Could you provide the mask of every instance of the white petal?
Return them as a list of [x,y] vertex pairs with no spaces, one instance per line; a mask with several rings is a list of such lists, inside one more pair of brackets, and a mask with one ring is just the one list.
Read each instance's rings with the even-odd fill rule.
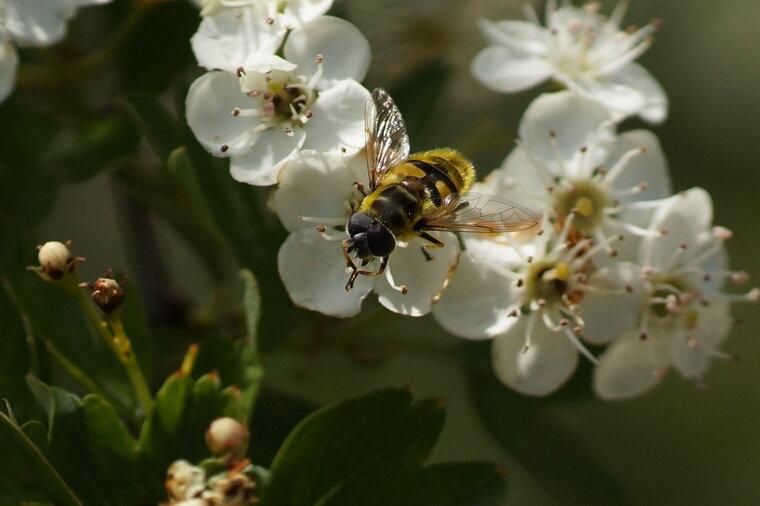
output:
[[712,202],[708,193],[700,188],[693,188],[670,198],[660,207],[655,212],[649,227],[653,230],[665,230],[666,234],[641,240],[640,255],[644,266],[660,269],[673,268],[670,264],[671,257],[678,252],[679,247],[682,243],[687,245],[687,252],[677,254],[690,255],[689,244],[693,251],[695,244],[704,233],[709,230],[712,220]]
[[491,44],[502,45],[522,53],[534,55],[545,55],[548,50],[547,44],[549,35],[548,30],[531,22],[515,20],[492,21],[484,19],[478,19],[478,26],[487,39]]
[[0,42],[0,103],[12,92],[15,85],[16,72],[18,64],[18,55],[15,46],[8,40]]
[[291,0],[284,4],[286,6],[279,22],[289,26],[298,26],[311,20],[323,14],[329,10],[334,0]]
[[350,78],[360,82],[366,74],[371,58],[369,43],[356,26],[342,19],[330,16],[321,16],[291,31],[284,46],[284,58],[297,64],[302,74],[313,75],[317,70],[316,56],[323,55],[323,75],[318,84],[319,89],[329,88],[341,80]]
[[188,124],[198,140],[205,148],[216,156],[230,156],[245,152],[256,139],[249,131],[261,123],[258,119],[246,116],[233,117],[231,111],[237,107],[244,108],[246,99],[253,105],[253,100],[242,94],[238,78],[234,74],[214,71],[205,74],[194,81],[190,87],[186,100],[186,117]]
[[362,301],[371,290],[372,280],[364,275],[358,277],[352,290],[347,292],[344,288],[349,276],[345,268],[345,262],[340,246],[340,241],[325,240],[315,229],[303,229],[289,235],[278,252],[278,268],[282,281],[295,305],[336,317],[350,317],[359,313]]
[[623,154],[636,149],[643,148],[644,152],[630,160],[624,169],[611,185],[612,189],[627,189],[643,182],[647,184],[647,189],[634,194],[626,195],[619,199],[622,202],[663,199],[672,193],[667,163],[659,141],[655,134],[647,130],[633,130],[621,134],[618,138],[618,142],[608,159],[607,168],[609,168],[617,162]]
[[487,87],[493,90],[507,93],[511,93],[527,89],[548,79],[554,71],[553,65],[547,60],[540,56],[529,56],[521,55],[503,46],[489,46],[479,52],[473,60],[471,66],[471,71],[474,77]]
[[[541,95],[530,104],[521,121],[519,131],[522,142],[531,155],[558,176],[573,177],[587,177],[593,168],[603,162],[607,157],[615,141],[615,130],[608,112],[602,106],[568,91]],[[581,147],[589,148],[585,153],[581,152]]]
[[275,127],[260,133],[255,144],[246,152],[232,157],[230,163],[230,173],[235,180],[253,185],[268,186],[276,183],[278,172],[289,158],[295,155],[301,147],[305,138],[305,133],[302,128],[294,130],[292,135],[288,135],[282,130]]
[[442,298],[433,308],[433,314],[437,321],[449,332],[457,336],[470,339],[484,339],[503,333],[510,327],[517,322],[517,318],[507,316],[516,305],[517,301],[515,295],[514,280],[508,279],[488,268],[488,264],[483,263],[468,251],[461,253],[459,264]]
[[220,69],[233,73],[246,62],[247,57],[252,54],[274,54],[284,36],[284,30],[266,22],[267,15],[264,9],[254,7],[233,9],[225,9],[214,15],[203,18],[196,32],[191,39],[191,46],[199,64],[209,70]]
[[529,317],[521,316],[517,324],[512,326],[506,334],[493,338],[492,359],[494,369],[497,375],[506,385],[523,394],[538,396],[548,395],[557,389],[569,379],[578,364],[578,353],[574,345],[561,333],[551,331],[544,326],[538,314],[534,316],[539,319],[534,326],[529,349],[525,350],[526,340],[526,327]]
[[[504,269],[515,269],[523,264],[523,256],[517,251],[501,236],[487,237],[481,236],[477,234],[467,234],[462,238],[466,249],[481,264],[497,266]],[[524,255],[531,255],[534,251],[526,251]],[[513,235],[509,236],[513,238],[520,234],[512,234]]]
[[729,314],[729,304],[725,301],[711,300],[709,306],[700,309],[696,328],[692,329],[681,328],[670,332],[668,336],[670,340],[673,364],[685,378],[696,379],[702,378],[709,368],[711,358],[716,354],[716,348],[725,340],[731,328],[732,320]]
[[4,15],[3,23],[4,27],[11,35],[19,46],[40,46],[51,45],[63,39],[66,31],[66,21],[73,16],[76,10],[76,3],[71,0],[5,0],[3,7]]
[[[485,178],[490,190],[483,190],[484,193],[499,195],[504,191],[509,191],[506,197],[517,201],[521,204],[530,208],[540,215],[544,214],[548,208],[554,204],[554,196],[546,189],[554,184],[550,174],[542,169],[542,165],[537,165],[522,146],[517,146],[510,153],[502,164],[501,168],[494,171]],[[497,181],[501,183],[502,189],[497,189],[494,185]]]
[[311,110],[313,117],[306,123],[307,137],[303,149],[313,149],[319,151],[341,151],[348,155],[358,152],[364,145],[364,112],[369,93],[363,86],[350,78],[337,83],[332,87],[320,93]]
[[641,104],[634,110],[630,111],[625,115],[636,114],[645,120],[651,123],[660,123],[666,119],[668,111],[668,99],[662,87],[656,79],[642,66],[634,62],[632,62],[614,74],[607,76],[607,81],[634,89],[641,95]]
[[409,316],[421,316],[430,312],[434,301],[439,296],[458,261],[459,247],[456,235],[449,233],[432,233],[446,245],[442,248],[428,250],[432,260],[427,260],[420,249],[427,241],[417,238],[410,241],[406,247],[398,247],[391,253],[388,268],[396,285],[405,285],[408,289],[408,293],[404,294],[393,288],[385,277],[376,277],[374,288],[380,303],[392,311]]
[[[641,312],[646,309],[647,298],[641,278],[641,268],[634,264],[626,262],[617,262],[593,273],[589,278],[587,284],[597,291],[588,291],[581,302],[582,311],[581,315],[585,323],[583,336],[586,340],[595,344],[604,344],[626,332],[636,329]],[[626,287],[630,287],[630,291],[626,291]]]
[[273,210],[277,213],[285,228],[292,232],[304,228],[314,228],[321,223],[303,221],[300,217],[314,217],[340,219],[344,227],[348,217],[347,202],[353,197],[355,190],[354,182],[366,180],[366,164],[363,156],[359,155],[349,158],[337,153],[322,153],[304,149],[287,162],[280,171],[278,178],[279,184],[270,201]]
[[636,332],[630,332],[610,345],[599,359],[599,363],[596,367],[593,382],[596,393],[603,399],[624,399],[636,396],[651,388],[661,380],[663,369],[668,365],[657,358],[656,347],[651,337],[646,340],[640,339]]

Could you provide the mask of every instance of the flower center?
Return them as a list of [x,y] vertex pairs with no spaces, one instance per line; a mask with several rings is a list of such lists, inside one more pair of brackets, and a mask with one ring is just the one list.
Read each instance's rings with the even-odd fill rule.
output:
[[231,111],[233,116],[250,116],[257,117],[262,123],[255,129],[262,130],[275,127],[282,127],[287,135],[293,135],[294,128],[302,128],[312,116],[311,107],[317,99],[318,93],[314,87],[321,76],[321,64],[314,76],[308,77],[280,70],[272,70],[266,73],[246,73],[242,68],[238,71],[240,78],[241,91],[254,100],[255,106],[247,109],[235,108]]
[[571,212],[575,212],[574,226],[586,233],[591,233],[601,225],[604,218],[604,208],[610,204],[605,192],[592,182],[587,180],[570,181],[571,188],[557,193],[555,199],[555,204],[558,214],[562,217],[568,216]]
[[530,266],[529,274],[525,277],[526,293],[526,300],[543,301],[547,304],[561,304],[568,306],[575,304],[580,301],[583,293],[570,290],[568,282],[572,272],[569,264],[564,262],[539,262]]

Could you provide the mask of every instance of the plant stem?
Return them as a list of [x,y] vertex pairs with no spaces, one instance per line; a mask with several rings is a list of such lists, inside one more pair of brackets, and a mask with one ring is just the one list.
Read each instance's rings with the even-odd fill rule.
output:
[[147,382],[144,377],[132,349],[131,342],[126,334],[118,311],[108,316],[108,322],[104,321],[91,303],[85,292],[79,289],[68,290],[72,294],[90,322],[101,338],[125,368],[138,400],[145,416],[149,415],[153,401]]
[[108,316],[108,320],[113,331],[113,340],[114,346],[117,356],[124,366],[127,372],[145,416],[151,412],[153,400],[149,387],[140,367],[136,356],[133,352],[131,343],[123,326],[119,312],[118,310]]
[[17,83],[21,86],[52,86],[65,84],[70,81],[80,79],[96,71],[104,65],[112,61],[120,49],[126,43],[145,15],[155,3],[147,0],[135,0],[132,7],[124,17],[124,21],[119,26],[113,35],[99,47],[74,62],[60,62],[52,68],[40,66],[23,66],[19,69]]

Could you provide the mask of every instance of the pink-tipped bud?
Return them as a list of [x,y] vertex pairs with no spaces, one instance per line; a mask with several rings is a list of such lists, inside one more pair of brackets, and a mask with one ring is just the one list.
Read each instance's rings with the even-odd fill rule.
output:
[[244,456],[249,442],[249,433],[247,428],[235,419],[228,417],[223,417],[213,421],[206,432],[205,439],[207,445],[212,453],[217,456],[225,456],[230,455],[236,458],[240,458]]
[[122,285],[128,279],[124,277],[119,282],[111,278],[111,272],[109,269],[103,277],[97,278],[95,282],[80,284],[80,286],[89,290],[92,299],[95,303],[104,313],[109,314],[121,307],[124,301],[125,293]]

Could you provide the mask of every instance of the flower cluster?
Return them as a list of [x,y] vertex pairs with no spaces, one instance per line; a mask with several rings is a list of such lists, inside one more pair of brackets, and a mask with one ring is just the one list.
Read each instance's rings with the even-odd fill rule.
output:
[[35,47],[53,45],[65,37],[67,21],[73,17],[79,7],[90,5],[107,3],[111,0],[59,0],[55,1],[43,0],[36,1],[22,0],[3,0],[0,4],[0,101],[4,100],[12,92],[15,82],[16,69],[18,65],[18,56],[16,47]]
[[302,150],[355,154],[363,147],[363,117],[368,91],[358,83],[365,76],[370,57],[368,42],[355,26],[339,18],[324,15],[333,2],[323,0],[205,0],[202,7],[202,21],[192,40],[193,50],[200,65],[209,71],[194,82],[188,92],[186,113],[188,123],[201,144],[215,156],[229,157],[231,175],[238,181],[256,185],[273,185],[283,165]]
[[519,140],[502,165],[471,191],[504,200],[513,197],[540,217],[540,226],[512,234],[463,234],[441,231],[432,239],[445,244],[427,254],[422,237],[404,236],[385,265],[377,258],[365,260],[367,271],[344,287],[349,272],[340,249],[345,247],[347,222],[364,201],[367,170],[362,152],[367,91],[359,84],[370,60],[366,41],[356,28],[342,20],[324,15],[329,1],[210,0],[203,3],[203,21],[192,42],[196,57],[209,72],[192,84],[187,100],[187,120],[201,143],[215,155],[230,157],[233,178],[252,184],[278,184],[269,203],[290,233],[277,256],[281,278],[295,304],[333,316],[348,317],[359,313],[362,302],[373,290],[384,307],[412,317],[431,313],[450,333],[468,339],[491,339],[494,370],[506,385],[524,394],[541,396],[557,390],[573,373],[581,355],[595,364],[594,389],[605,399],[632,397],[655,385],[670,366],[699,385],[712,357],[729,357],[718,349],[731,328],[730,302],[760,299],[757,288],[740,295],[727,294],[725,283],[744,284],[749,276],[728,269],[724,243],[731,232],[712,225],[712,204],[707,191],[696,188],[673,195],[665,156],[655,134],[646,129],[619,131],[619,121],[634,115],[656,124],[667,116],[667,97],[655,79],[634,60],[650,47],[658,22],[627,30],[619,28],[627,2],[622,2],[609,17],[602,16],[596,3],[580,7],[549,0],[543,25],[532,6],[524,4],[528,21],[479,22],[490,44],[473,59],[472,72],[484,85],[503,93],[524,90],[552,77],[563,90],[538,96],[527,109],[519,125]]
[[258,502],[257,491],[259,479],[258,474],[260,470],[244,457],[248,445],[249,435],[247,428],[235,419],[224,417],[213,421],[206,433],[206,444],[214,457],[206,459],[196,466],[185,460],[177,460],[168,467],[165,487],[170,500],[164,506],[232,506],[254,504]]
[[[619,28],[626,2],[621,3],[608,19],[599,14],[597,3],[578,7],[548,2],[545,28],[531,6],[526,4],[527,21],[479,22],[491,45],[476,55],[471,69],[476,78],[494,90],[507,92],[520,91],[551,77],[567,90],[538,96],[521,119],[517,146],[477,190],[498,195],[516,195],[543,216],[539,232],[495,237],[464,237],[465,252],[442,300],[432,311],[439,323],[451,333],[469,339],[493,339],[492,360],[497,375],[507,385],[526,395],[547,395],[561,386],[574,372],[580,353],[596,364],[593,388],[602,399],[634,397],[656,384],[671,366],[699,385],[712,357],[731,358],[718,349],[731,328],[730,301],[758,301],[758,288],[737,296],[725,292],[725,282],[745,283],[748,275],[728,269],[724,243],[731,232],[712,225],[712,203],[706,190],[696,188],[672,195],[665,157],[656,136],[648,130],[617,131],[617,123],[632,114],[654,123],[666,119],[667,99],[654,78],[633,60],[651,45],[651,35],[658,23],[624,31]],[[607,346],[598,359],[588,346]]]

